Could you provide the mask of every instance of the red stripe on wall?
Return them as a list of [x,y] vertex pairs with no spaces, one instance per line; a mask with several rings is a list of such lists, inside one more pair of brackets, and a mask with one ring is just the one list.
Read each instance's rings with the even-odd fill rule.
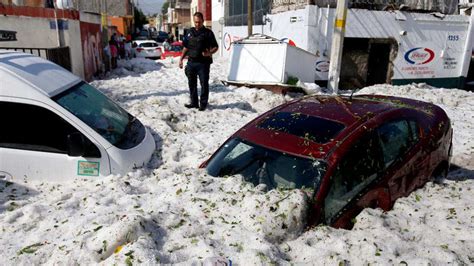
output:
[[[39,17],[42,18],[54,18],[54,9],[49,8],[35,7],[18,6],[4,5],[0,5],[0,15],[15,16]],[[56,9],[57,18],[64,19],[68,19],[79,20],[80,16],[79,11],[75,10],[68,10]]]
[[212,6],[211,1],[213,0],[205,0],[206,2],[206,7],[205,20],[208,21],[212,21]]

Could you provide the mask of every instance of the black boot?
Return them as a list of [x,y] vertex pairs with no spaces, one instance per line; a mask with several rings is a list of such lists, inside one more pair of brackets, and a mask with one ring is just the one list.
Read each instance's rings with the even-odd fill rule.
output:
[[196,104],[185,104],[184,106],[187,108],[198,108],[200,107]]

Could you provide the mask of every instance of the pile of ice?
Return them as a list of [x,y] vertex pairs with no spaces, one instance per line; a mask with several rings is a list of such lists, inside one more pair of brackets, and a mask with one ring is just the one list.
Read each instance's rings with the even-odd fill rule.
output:
[[236,130],[260,114],[299,95],[286,96],[276,95],[264,90],[221,86],[219,80],[224,79],[228,62],[218,60],[212,67],[210,105],[206,112],[183,108],[188,99],[188,90],[184,74],[172,60],[156,61],[135,59],[127,62],[120,62],[120,67],[104,80],[94,81],[94,85],[118,102],[150,128],[157,143],[157,149],[148,167],[123,176],[110,176],[102,179],[88,178],[62,183],[46,183],[30,182],[22,184],[0,182],[0,227],[2,231],[0,261],[5,265],[28,264],[80,264],[127,265],[134,264],[181,263],[187,265],[199,265],[204,262],[232,260],[237,265],[304,263],[311,264],[416,264],[474,264],[474,211],[472,205],[474,197],[473,151],[473,94],[458,90],[440,90],[425,86],[376,86],[364,89],[361,93],[391,94],[431,101],[441,105],[452,118],[454,131],[454,160],[460,167],[442,185],[430,183],[410,195],[397,201],[393,210],[385,213],[378,209],[366,209],[358,217],[354,229],[350,231],[320,226],[305,231],[304,222],[308,211],[307,196],[303,192],[273,190],[269,192],[244,182],[240,176],[221,178],[211,177],[197,167]]

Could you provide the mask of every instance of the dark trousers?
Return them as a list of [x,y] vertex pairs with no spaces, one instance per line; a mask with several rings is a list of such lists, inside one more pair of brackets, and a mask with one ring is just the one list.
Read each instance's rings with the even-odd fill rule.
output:
[[[201,107],[206,107],[208,103],[209,89],[209,80],[210,64],[206,63],[194,62],[188,61],[185,69],[185,73],[188,79],[188,83],[190,92],[191,104],[195,105],[197,106],[199,102]],[[199,77],[201,87],[200,102],[198,98],[197,86],[197,77]]]

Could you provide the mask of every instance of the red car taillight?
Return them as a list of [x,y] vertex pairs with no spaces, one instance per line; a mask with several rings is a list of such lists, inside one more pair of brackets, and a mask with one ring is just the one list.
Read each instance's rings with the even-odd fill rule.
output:
[[143,51],[145,49],[141,48],[137,48],[136,51],[139,52]]

